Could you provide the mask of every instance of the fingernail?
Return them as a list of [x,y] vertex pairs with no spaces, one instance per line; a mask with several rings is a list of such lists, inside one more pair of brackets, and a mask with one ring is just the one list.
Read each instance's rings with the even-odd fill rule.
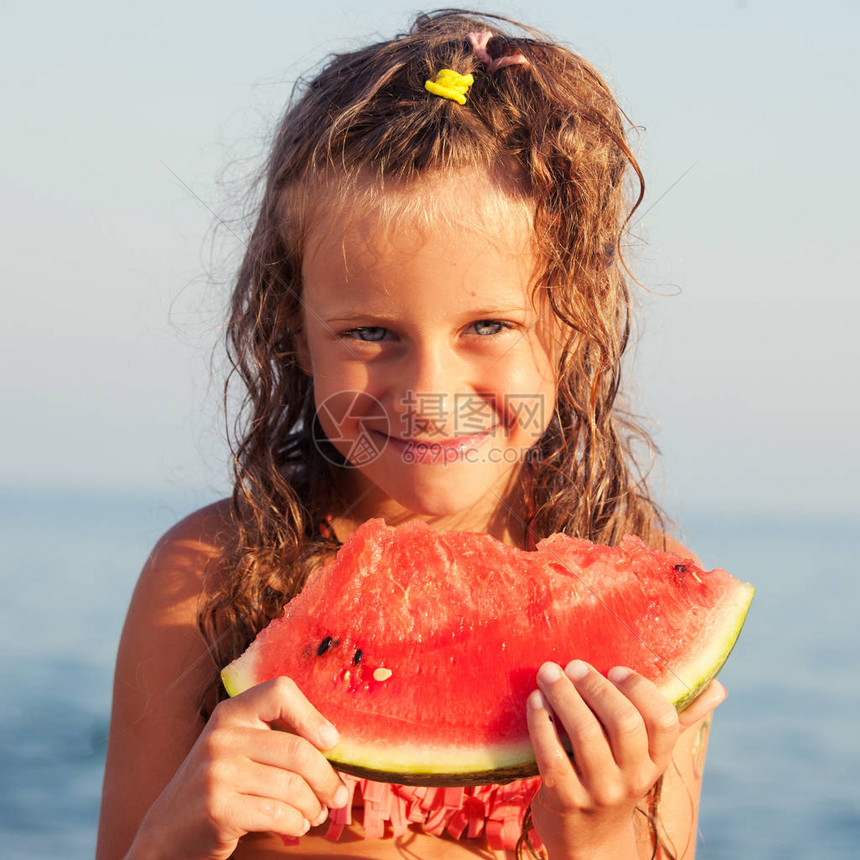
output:
[[589,667],[586,663],[580,660],[574,660],[568,664],[565,670],[566,674],[574,681],[579,681],[583,679],[588,675]]
[[301,835],[306,834],[309,830],[311,826],[310,822],[306,819],[303,818],[302,828]]
[[632,670],[623,666],[618,666],[611,668],[607,674],[608,679],[617,685],[623,682],[632,674]]
[[337,790],[334,797],[334,808],[340,808],[345,807],[349,800],[349,791],[345,786],[341,785]]
[[543,709],[544,710],[548,710],[549,706],[547,701],[540,690],[536,690],[530,694],[527,700],[527,707],[534,711]]
[[330,748],[336,745],[339,740],[339,734],[332,724],[324,724],[319,730],[319,737],[323,748]]
[[544,683],[549,684],[556,682],[562,677],[562,672],[561,668],[557,663],[547,662],[541,666],[537,674],[538,680]]
[[327,819],[328,815],[328,809],[325,807],[323,807],[320,813],[317,817],[313,822],[313,827],[320,826]]

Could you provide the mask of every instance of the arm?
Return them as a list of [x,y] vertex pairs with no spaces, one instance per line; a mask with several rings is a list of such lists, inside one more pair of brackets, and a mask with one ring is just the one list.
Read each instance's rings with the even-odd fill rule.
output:
[[[673,759],[664,775],[664,780],[660,794],[657,825],[661,842],[671,850],[671,855],[657,854],[658,858],[669,856],[691,860],[695,857],[698,813],[704,762],[712,716],[708,714],[683,730],[676,745]],[[638,821],[643,816],[637,815],[640,855],[651,858],[651,834],[642,821]]]
[[[201,694],[211,677],[213,666],[195,620],[207,562],[217,554],[216,535],[227,526],[226,505],[222,502],[191,515],[164,536],[146,563],[131,602],[118,653],[97,850],[98,860],[126,857],[228,857],[240,835],[251,830],[268,830],[299,835],[306,820],[315,822],[324,812],[321,801],[333,807],[340,781],[318,750],[327,747],[319,733],[325,722],[289,681],[260,686],[233,700],[219,704],[205,728],[198,714]],[[287,722],[294,733],[272,731],[271,721]]]

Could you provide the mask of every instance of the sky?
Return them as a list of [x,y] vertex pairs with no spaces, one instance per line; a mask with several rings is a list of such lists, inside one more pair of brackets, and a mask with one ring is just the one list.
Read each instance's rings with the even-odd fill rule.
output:
[[[219,347],[230,277],[240,253],[242,197],[295,81],[331,54],[407,29],[416,6],[401,2],[108,2],[2,4],[0,72],[5,130],[0,138],[2,343],[0,485],[30,489],[79,488],[179,494],[203,501],[227,494],[229,475],[220,404],[224,362]],[[474,4],[545,29],[587,57],[605,74],[638,130],[634,145],[646,175],[647,194],[631,248],[642,319],[630,377],[636,408],[647,417],[663,454],[653,480],[671,515],[688,511],[860,516],[858,436],[857,244],[859,173],[854,145],[860,134],[856,94],[858,6],[847,2],[573,2],[553,2]]]

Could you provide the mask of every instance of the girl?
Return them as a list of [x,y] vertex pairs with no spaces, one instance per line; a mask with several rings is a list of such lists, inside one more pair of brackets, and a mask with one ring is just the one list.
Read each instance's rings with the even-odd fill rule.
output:
[[[337,742],[337,731],[286,677],[226,701],[217,674],[301,588],[344,538],[371,516],[395,525],[419,517],[438,529],[482,531],[521,549],[556,531],[611,544],[628,532],[665,547],[660,515],[632,464],[630,442],[645,435],[617,406],[621,360],[628,333],[628,286],[620,242],[632,210],[625,200],[628,171],[642,177],[625,139],[621,112],[595,69],[556,42],[500,19],[446,11],[418,18],[408,35],[334,58],[289,110],[275,138],[256,226],[238,275],[228,330],[232,365],[246,387],[244,422],[235,445],[234,496],[195,513],[165,535],[146,564],[133,598],[119,650],[99,840],[98,858],[426,857],[507,856],[516,841],[500,822],[514,814],[523,849],[558,858],[692,857],[708,715],[726,692],[716,683],[680,718],[651,683],[619,666],[605,678],[581,662],[541,667],[526,714],[541,777],[502,788],[471,789],[447,818],[415,790],[354,781],[335,772],[320,752]],[[572,741],[572,758],[563,751],[553,720],[561,723]],[[466,832],[448,825],[459,810]]]

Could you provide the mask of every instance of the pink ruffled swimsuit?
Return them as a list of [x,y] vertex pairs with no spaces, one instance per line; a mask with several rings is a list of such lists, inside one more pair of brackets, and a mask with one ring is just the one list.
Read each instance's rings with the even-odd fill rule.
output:
[[[331,810],[326,838],[337,841],[346,827],[352,824],[355,790],[360,790],[364,804],[363,821],[364,839],[379,839],[388,836],[397,837],[406,833],[410,824],[418,824],[424,833],[441,837],[445,833],[456,839],[485,837],[489,846],[495,850],[514,850],[520,836],[525,811],[540,785],[540,777],[518,780],[508,784],[467,787],[416,787],[387,784],[340,774],[350,793],[350,799],[346,807]],[[531,830],[530,838],[533,845],[539,848],[540,842],[535,832]],[[298,838],[283,837],[285,844],[298,844]]]

